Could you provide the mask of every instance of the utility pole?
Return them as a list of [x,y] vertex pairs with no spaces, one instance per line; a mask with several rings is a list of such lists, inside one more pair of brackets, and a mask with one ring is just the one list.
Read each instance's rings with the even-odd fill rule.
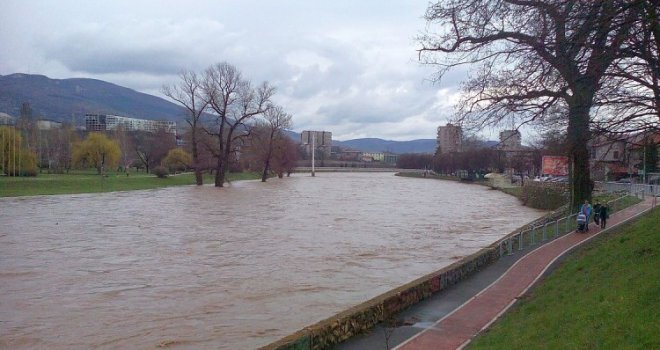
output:
[[315,150],[316,146],[315,139],[315,131],[311,131],[312,133],[312,167],[311,176],[314,177],[315,177]]

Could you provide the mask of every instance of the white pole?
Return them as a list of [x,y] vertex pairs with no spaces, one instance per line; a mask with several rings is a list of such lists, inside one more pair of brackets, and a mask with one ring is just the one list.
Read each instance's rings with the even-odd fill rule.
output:
[[314,177],[315,175],[315,145],[316,147],[315,138],[315,131],[312,131],[312,169],[311,176]]
[[646,182],[646,140],[645,143],[643,150],[643,183],[645,186]]

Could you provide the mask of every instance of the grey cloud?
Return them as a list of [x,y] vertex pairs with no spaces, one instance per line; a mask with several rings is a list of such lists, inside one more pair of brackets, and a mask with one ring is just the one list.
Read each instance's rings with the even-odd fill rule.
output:
[[295,81],[290,79],[286,83],[290,88],[291,97],[305,99],[328,91],[334,95],[339,95],[346,94],[354,82],[355,77],[363,72],[363,67],[359,67],[351,62],[336,62],[325,71],[321,71],[317,66],[293,70],[293,74],[297,77]]
[[361,93],[354,97],[334,103],[330,103],[318,109],[319,114],[327,115],[331,119],[336,121],[353,122],[372,123],[377,124],[401,121],[407,117],[420,113],[426,108],[430,107],[433,101],[431,97],[420,94],[412,99],[409,93],[407,96],[398,96],[393,93],[382,98],[376,99],[372,98],[367,94]]
[[226,61],[237,66],[254,83],[267,80],[277,87],[276,101],[293,113],[296,127],[322,127],[341,135],[383,136],[423,134],[434,135],[436,126],[451,113],[447,96],[436,94],[439,89],[456,90],[456,84],[466,76],[463,69],[451,71],[439,84],[432,84],[433,67],[419,65],[415,60],[415,47],[409,42],[425,23],[419,18],[424,12],[427,2],[382,3],[378,2],[322,2],[296,1],[274,2],[241,1],[230,6],[222,2],[196,3],[192,6],[183,2],[133,2],[83,3],[65,0],[57,3],[37,0],[33,2],[16,2],[10,13],[0,14],[0,19],[13,20],[11,28],[20,28],[22,18],[29,16],[42,25],[0,34],[0,38],[11,50],[0,54],[3,62],[15,69],[50,75],[57,69],[58,77],[94,77],[146,92],[157,93],[161,85],[175,82],[177,72],[183,69],[202,71],[211,64]]
[[96,74],[119,73],[142,72],[154,74],[163,74],[175,71],[186,65],[185,57],[176,52],[155,48],[136,49],[130,48],[116,48],[109,47],[102,47],[88,48],[71,47],[58,51],[54,51],[49,53],[55,58],[72,71],[84,72]]
[[159,20],[146,20],[138,24],[130,20],[125,22],[109,23],[91,23],[48,35],[48,44],[44,46],[44,55],[58,61],[72,71],[100,74],[140,72],[150,74],[163,74],[172,73],[191,66],[199,67],[208,54],[199,48],[208,45],[211,41],[199,35],[203,31],[216,42],[218,47],[227,48],[226,41],[232,34],[224,32],[221,24],[211,21],[185,21],[178,23]]

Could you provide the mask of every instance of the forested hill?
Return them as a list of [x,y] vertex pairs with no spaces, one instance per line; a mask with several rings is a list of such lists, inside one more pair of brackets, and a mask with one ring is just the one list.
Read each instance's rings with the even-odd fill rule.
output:
[[143,119],[183,121],[183,113],[180,107],[164,99],[100,80],[83,78],[59,79],[52,79],[41,75],[17,74],[0,76],[0,111],[13,116],[19,116],[21,107],[24,102],[29,102],[34,116],[38,118],[60,121],[71,121],[74,115],[79,121],[87,113],[95,113],[112,114]]
[[406,141],[401,141],[385,140],[377,138],[360,138],[362,139],[357,139],[342,141],[337,141],[333,140],[333,144],[346,148],[356,149],[358,150],[370,152],[390,152],[399,154],[408,153],[434,153],[436,149],[437,144],[435,139],[422,139]]
[[[378,138],[361,138],[342,141],[336,140],[332,141],[333,146],[338,146],[346,150],[351,149],[366,152],[389,152],[398,154],[411,153],[434,153],[437,147],[435,139],[421,139],[406,141],[400,141],[386,140]],[[300,142],[301,138],[301,134],[293,131],[287,131],[287,135],[295,142]]]

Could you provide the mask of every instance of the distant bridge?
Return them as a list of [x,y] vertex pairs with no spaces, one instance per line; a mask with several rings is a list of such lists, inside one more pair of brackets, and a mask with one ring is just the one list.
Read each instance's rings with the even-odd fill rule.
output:
[[[411,169],[389,168],[380,168],[358,167],[315,167],[315,172],[391,172],[414,173],[422,173],[426,170],[422,169]],[[294,169],[294,173],[309,173],[313,170],[311,167],[298,167]]]

